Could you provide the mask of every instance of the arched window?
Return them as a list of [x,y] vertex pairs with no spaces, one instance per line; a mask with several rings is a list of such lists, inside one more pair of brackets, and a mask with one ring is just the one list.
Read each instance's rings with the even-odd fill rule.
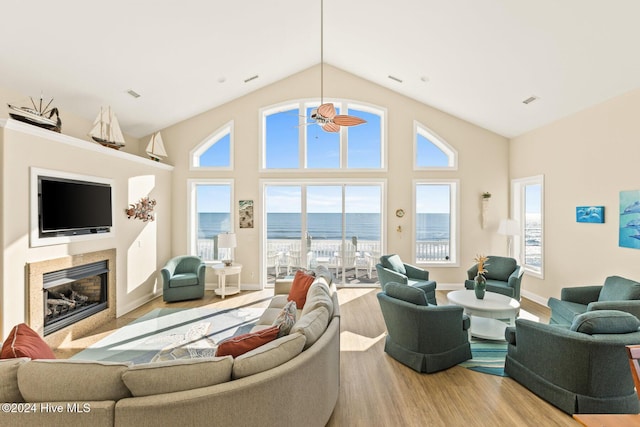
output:
[[233,120],[214,132],[206,138],[191,151],[190,155],[191,169],[209,168],[222,169],[233,169]]
[[414,135],[415,169],[444,170],[453,170],[457,169],[457,151],[440,137],[425,126],[417,122],[414,122]]
[[385,117],[385,110],[381,108],[348,101],[324,101],[333,103],[337,114],[353,115],[365,119],[366,123],[351,127],[342,127],[339,132],[327,132],[310,120],[311,111],[319,106],[319,100],[310,101],[300,100],[267,107],[261,109],[261,170],[298,170],[302,169],[325,170],[379,170],[385,167],[384,153]]

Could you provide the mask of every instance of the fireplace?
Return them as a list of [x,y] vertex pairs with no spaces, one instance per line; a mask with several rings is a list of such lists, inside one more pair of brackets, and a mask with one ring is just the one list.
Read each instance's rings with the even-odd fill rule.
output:
[[97,262],[46,273],[43,274],[43,298],[44,332],[45,336],[108,308],[108,290],[107,283],[108,269],[107,260]]
[[31,328],[39,333],[51,348],[56,349],[67,341],[86,334],[115,318],[116,310],[116,249],[108,249],[100,251],[73,255],[27,263],[28,318],[27,322]]

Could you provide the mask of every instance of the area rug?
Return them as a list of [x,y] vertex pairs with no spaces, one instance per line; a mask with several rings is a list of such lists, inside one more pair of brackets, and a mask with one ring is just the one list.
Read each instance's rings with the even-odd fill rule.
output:
[[466,361],[460,364],[460,366],[479,372],[499,376],[509,376],[504,373],[505,358],[507,353],[507,343],[505,342],[478,339],[473,337],[470,342],[472,355],[472,359]]
[[70,359],[83,360],[142,363],[179,359],[188,359],[213,356],[218,343],[225,339],[249,330],[264,312],[264,308],[213,309],[199,308],[183,309],[164,308],[153,310],[75,355]]

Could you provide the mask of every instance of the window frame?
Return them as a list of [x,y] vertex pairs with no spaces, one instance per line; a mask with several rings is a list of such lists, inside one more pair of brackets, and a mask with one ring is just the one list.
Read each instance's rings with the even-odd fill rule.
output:
[[[519,221],[520,227],[520,236],[514,236],[514,246],[516,259],[523,269],[525,274],[544,280],[545,237],[545,215],[544,202],[545,196],[544,175],[533,176],[515,179],[511,180],[512,186],[511,190],[512,196],[512,207],[513,217]],[[526,240],[525,235],[526,218],[525,189],[527,185],[540,185],[540,225],[541,229],[540,236],[540,267],[526,264],[524,256]]]
[[[346,131],[339,131],[340,147],[339,168],[307,168],[307,146],[308,130],[313,124],[307,122],[306,109],[319,106],[321,101],[317,98],[307,98],[287,101],[259,108],[259,138],[260,142],[259,165],[259,172],[270,173],[298,173],[302,171],[319,172],[334,172],[338,171],[347,173],[370,172],[387,172],[387,108],[348,99],[323,99],[324,103],[333,103],[339,113],[350,109],[354,109],[380,116],[380,167],[374,168],[349,168],[347,163],[348,159],[348,136]],[[297,108],[300,119],[304,118],[304,124],[299,126],[298,139],[298,168],[267,168],[266,164],[267,142],[266,126],[267,118],[270,114],[287,111]]]
[[[203,178],[201,179],[188,179],[187,182],[187,241],[188,253],[191,255],[198,255],[197,241],[198,243],[197,228],[198,221],[197,216],[197,185],[228,185],[230,192],[230,222],[231,226],[229,232],[235,232],[235,204],[234,179],[215,179]],[[203,260],[207,263],[213,263],[221,260]]]
[[[190,166],[190,170],[214,170],[218,171],[223,170],[234,170],[234,121],[232,120],[215,130],[194,147],[190,152],[189,156]],[[200,166],[200,157],[210,148],[228,134],[230,136],[229,159],[229,166]]]
[[[444,139],[432,130],[423,124],[415,120],[414,119],[413,134],[414,166],[414,170],[421,170],[440,171],[438,170],[454,171],[458,169],[458,151]],[[418,135],[420,135],[427,139],[447,156],[448,160],[448,166],[422,166],[418,164]]]
[[[412,185],[413,189],[412,202],[412,259],[415,264],[421,266],[446,267],[459,267],[460,229],[460,179],[420,179],[413,181]],[[417,225],[416,221],[417,215],[417,189],[419,185],[449,185],[450,193],[449,207],[450,211],[450,216],[449,255],[450,259],[443,261],[418,261],[416,252],[417,234]]]

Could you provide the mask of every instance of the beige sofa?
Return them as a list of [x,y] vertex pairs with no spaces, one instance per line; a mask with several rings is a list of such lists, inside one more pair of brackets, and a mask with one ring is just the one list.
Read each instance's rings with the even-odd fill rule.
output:
[[[241,426],[292,425],[323,426],[328,422],[338,399],[340,373],[339,308],[335,287],[327,270],[320,270],[308,292],[306,302],[289,334],[234,359],[230,356],[218,358],[173,361],[142,365],[64,360],[47,360],[12,359],[0,361],[0,400],[12,402],[3,406],[0,412],[0,425],[42,426],[47,425],[80,426],[207,426],[227,424]],[[270,325],[286,302],[292,280],[277,280],[273,299],[254,329],[259,329]]]

